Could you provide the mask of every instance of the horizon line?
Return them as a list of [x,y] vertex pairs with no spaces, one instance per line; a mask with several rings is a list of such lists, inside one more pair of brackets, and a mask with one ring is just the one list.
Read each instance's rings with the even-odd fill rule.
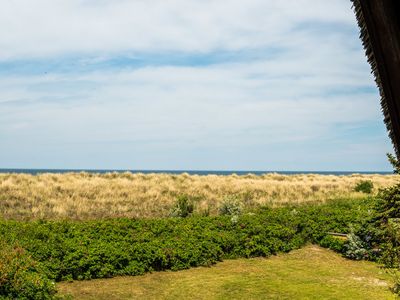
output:
[[192,173],[196,172],[203,173],[218,173],[216,172],[225,173],[270,173],[297,173],[299,174],[304,173],[308,174],[317,173],[344,173],[348,174],[367,173],[377,173],[394,174],[394,171],[382,170],[363,170],[365,171],[357,170],[247,170],[243,169],[239,170],[229,169],[187,169],[122,169],[118,168],[114,169],[106,168],[105,169],[99,168],[0,168],[0,173],[6,173],[16,171],[16,172],[25,173],[22,171],[39,171],[37,172],[46,171],[53,172],[57,171],[68,172],[68,171],[73,172],[99,172],[103,173],[108,172],[133,172],[137,173],[141,172],[152,173],[150,172],[159,173],[171,173],[169,172],[178,173]]

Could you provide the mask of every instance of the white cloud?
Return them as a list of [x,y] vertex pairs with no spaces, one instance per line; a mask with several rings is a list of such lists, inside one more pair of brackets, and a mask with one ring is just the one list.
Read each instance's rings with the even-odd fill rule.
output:
[[[382,161],[372,161],[371,157],[390,150],[381,119],[378,96],[357,35],[355,20],[348,1],[303,0],[283,1],[248,0],[200,1],[177,0],[143,1],[13,0],[3,6],[0,12],[0,64],[17,64],[25,60],[34,62],[30,70],[0,74],[0,166],[21,167],[153,168],[298,169],[383,169],[387,167]],[[31,69],[36,65],[51,60],[66,64],[72,55],[80,63],[66,72],[61,68],[42,73]],[[235,53],[238,61],[216,61],[212,64],[191,64],[190,57],[215,55],[222,52]],[[184,53],[189,57],[185,66],[168,63],[152,64],[151,57],[170,53],[178,56]],[[142,66],[116,65],[97,67],[123,55],[142,57],[146,61]],[[374,129],[370,137],[358,136],[340,138],[340,133],[364,127]]]
[[215,1],[195,0],[178,0],[126,1],[122,0],[98,1],[68,0],[7,0],[0,12],[0,59],[16,59],[21,58],[54,56],[75,53],[92,53],[160,51],[166,50],[206,52],[216,50],[233,50],[262,47],[278,43],[286,43],[291,30],[301,22],[331,22],[339,24],[351,25],[355,23],[350,7],[350,2],[345,0],[328,1],[322,0],[303,0],[279,1],[249,0],[245,2],[238,0],[219,0]]
[[[332,67],[325,75],[319,70],[308,70],[307,77],[302,78],[301,73],[296,69],[290,71],[284,67],[279,71],[280,60],[240,64],[230,64],[199,68],[191,67],[149,67],[136,70],[107,71],[85,74],[62,74],[38,81],[38,77],[21,78],[19,82],[14,78],[4,79],[0,85],[2,90],[17,95],[19,87],[23,86],[27,89],[20,100],[31,99],[29,104],[18,105],[18,99],[8,102],[9,110],[14,112],[23,111],[18,116],[14,115],[9,119],[3,114],[3,130],[10,124],[28,119],[33,119],[32,129],[48,133],[43,136],[44,141],[48,136],[58,136],[57,132],[67,133],[69,139],[77,141],[122,140],[126,141],[147,138],[181,140],[183,144],[189,139],[196,139],[200,144],[205,142],[215,134],[220,137],[225,135],[229,139],[232,134],[236,136],[247,129],[250,133],[254,130],[258,135],[250,134],[248,139],[244,133],[237,142],[257,143],[259,138],[266,134],[270,137],[269,142],[297,140],[302,136],[307,139],[321,137],[333,129],[335,124],[349,124],[372,121],[380,117],[376,95],[368,93],[361,94],[352,92],[348,95],[330,95],[324,91],[334,88],[339,84],[353,88],[362,87],[370,78],[361,68],[358,72],[350,70],[351,76]],[[308,66],[297,63],[297,68],[302,69]],[[60,139],[65,139],[65,135],[60,135]],[[52,126],[48,127],[50,119]],[[66,81],[68,89],[64,87]]]

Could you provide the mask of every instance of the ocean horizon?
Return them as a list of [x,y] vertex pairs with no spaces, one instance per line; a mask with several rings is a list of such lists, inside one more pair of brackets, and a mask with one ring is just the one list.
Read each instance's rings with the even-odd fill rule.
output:
[[393,172],[387,171],[292,171],[270,170],[256,170],[258,171],[250,170],[148,170],[114,169],[44,169],[14,168],[0,168],[0,173],[7,173],[28,174],[35,175],[45,173],[51,173],[55,174],[60,173],[78,173],[82,172],[93,173],[111,173],[115,172],[120,173],[127,172],[134,173],[153,174],[151,173],[162,174],[174,174],[174,175],[186,173],[190,175],[245,175],[249,174],[260,175],[271,173],[274,173],[286,175],[307,174],[330,175],[340,175],[363,174],[373,174],[388,175],[393,174]]

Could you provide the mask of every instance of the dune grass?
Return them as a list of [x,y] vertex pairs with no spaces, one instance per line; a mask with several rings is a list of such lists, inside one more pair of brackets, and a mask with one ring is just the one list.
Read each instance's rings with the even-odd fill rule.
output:
[[88,281],[64,282],[58,284],[59,295],[70,295],[75,299],[222,299],[396,299],[389,289],[391,282],[390,277],[374,263],[363,261],[353,261],[345,259],[332,251],[311,245],[289,253],[267,258],[261,258],[228,260],[211,267],[203,267],[175,272],[158,272],[141,276],[129,277],[121,277]]
[[267,174],[260,176],[252,175],[236,176],[238,175],[224,176],[211,175],[205,176],[191,175],[114,173],[102,174],[76,173],[65,174],[43,174],[39,175],[19,174],[0,174],[0,218],[21,220],[34,219],[74,219],[78,220],[122,217],[135,218],[163,217],[168,216],[179,195],[188,195],[195,203],[195,214],[218,214],[218,208],[227,195],[236,195],[247,209],[251,209],[261,205],[280,206],[289,203],[322,202],[328,199],[365,197],[362,193],[354,191],[356,184],[362,180],[371,180],[374,185],[374,193],[380,188],[392,185],[398,181],[398,175],[362,175],[338,176],[309,174],[305,175],[291,175]]

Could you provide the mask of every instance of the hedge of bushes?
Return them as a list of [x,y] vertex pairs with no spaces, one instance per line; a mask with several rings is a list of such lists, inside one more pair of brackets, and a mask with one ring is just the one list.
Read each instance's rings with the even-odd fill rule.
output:
[[[389,271],[393,273],[395,281],[394,292],[400,295],[400,183],[391,187],[381,190],[377,196],[376,209],[376,216],[362,229],[357,232],[360,237],[366,251],[371,252],[375,249],[380,249],[377,257],[379,260]],[[397,163],[397,171],[399,165]]]
[[[317,243],[338,250],[343,250],[343,242],[326,234],[331,231],[348,233],[350,223],[361,228],[363,222],[370,217],[371,199],[354,201],[346,200],[333,202],[323,205],[310,205],[272,209],[264,208],[252,214],[241,215],[233,222],[230,216],[175,218],[145,220],[117,219],[79,222],[75,221],[36,221],[30,222],[8,221],[0,221],[0,240],[9,245],[18,244],[30,258],[25,262],[21,259],[21,264],[34,273],[43,276],[36,287],[28,284],[27,289],[39,293],[47,283],[40,283],[41,280],[53,280],[58,281],[62,280],[102,278],[120,275],[136,275],[159,270],[178,270],[201,265],[209,265],[226,258],[265,256],[298,248],[309,242]],[[10,293],[11,289],[4,289],[3,286],[9,286],[9,278],[4,281],[1,267],[0,270],[0,296]],[[39,272],[27,266],[34,262],[43,271]],[[38,294],[31,299],[45,298],[44,294]],[[53,290],[49,289],[47,295],[51,295]]]
[[4,241],[0,241],[0,299],[51,299],[55,292],[55,283],[48,278],[45,270],[41,264],[32,259],[32,258],[24,249],[17,245],[6,244]]

